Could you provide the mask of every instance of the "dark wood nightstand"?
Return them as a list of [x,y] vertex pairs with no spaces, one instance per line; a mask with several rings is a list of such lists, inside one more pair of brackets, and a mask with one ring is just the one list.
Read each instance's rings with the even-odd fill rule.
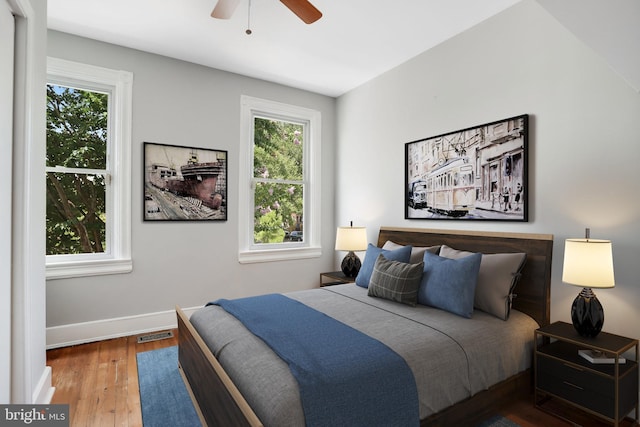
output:
[[[617,427],[627,414],[635,409],[636,424],[639,420],[638,392],[639,388],[638,360],[639,350],[638,340],[602,332],[596,338],[586,338],[579,335],[571,324],[563,322],[557,322],[534,331],[536,346],[534,353],[535,385],[535,406],[546,411],[545,404],[549,399],[557,399],[613,423]],[[593,350],[606,353],[615,362],[605,364],[593,363],[579,355],[579,350]],[[621,355],[635,347],[635,360],[626,359],[626,363],[620,363]]]
[[320,285],[321,287],[341,284],[352,283],[355,281],[355,278],[346,276],[342,271],[337,271],[335,272],[330,272],[320,273]]

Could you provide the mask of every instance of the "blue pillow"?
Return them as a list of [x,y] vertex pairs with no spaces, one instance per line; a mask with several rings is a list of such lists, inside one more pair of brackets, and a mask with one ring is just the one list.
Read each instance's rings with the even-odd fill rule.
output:
[[355,284],[364,288],[368,288],[370,280],[378,255],[383,254],[387,260],[404,262],[408,264],[411,254],[412,246],[408,245],[395,250],[388,250],[377,247],[370,243],[369,242],[363,263],[355,280]]
[[459,259],[451,259],[438,256],[426,251],[424,257],[424,267],[422,280],[418,292],[418,303],[442,309],[467,318],[471,318],[473,313],[475,292],[482,254],[478,253]]

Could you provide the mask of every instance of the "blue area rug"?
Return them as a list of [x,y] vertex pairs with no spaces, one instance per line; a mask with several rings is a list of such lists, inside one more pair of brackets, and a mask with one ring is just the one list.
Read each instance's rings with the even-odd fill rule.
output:
[[177,346],[162,349],[138,353],[137,358],[138,374],[143,425],[145,427],[191,427],[202,426],[182,378],[178,370],[178,350]]
[[[201,424],[178,369],[178,350],[177,346],[162,349],[144,352],[137,354],[138,374],[142,415],[144,427],[201,427]],[[517,423],[500,416],[494,416],[475,427],[520,427]]]
[[508,419],[498,415],[491,418],[476,426],[477,427],[520,427],[518,424]]

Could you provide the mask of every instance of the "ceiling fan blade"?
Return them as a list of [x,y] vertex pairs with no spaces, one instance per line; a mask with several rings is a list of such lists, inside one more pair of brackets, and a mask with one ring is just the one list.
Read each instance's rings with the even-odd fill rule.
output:
[[211,14],[212,18],[223,19],[229,19],[233,14],[240,2],[240,0],[218,0],[218,1]]
[[314,6],[307,0],[279,0],[303,21],[308,24],[310,24],[316,21],[322,17],[322,13]]

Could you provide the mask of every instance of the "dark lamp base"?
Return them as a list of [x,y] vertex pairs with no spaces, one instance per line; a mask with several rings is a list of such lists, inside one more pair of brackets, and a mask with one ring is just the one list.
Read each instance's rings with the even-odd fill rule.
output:
[[361,262],[357,255],[353,251],[349,251],[343,260],[341,264],[341,269],[345,276],[350,277],[356,277],[361,267]]
[[584,288],[572,303],[571,314],[572,322],[576,330],[581,336],[588,337],[594,337],[598,335],[602,328],[604,321],[604,312],[602,306],[590,288]]

